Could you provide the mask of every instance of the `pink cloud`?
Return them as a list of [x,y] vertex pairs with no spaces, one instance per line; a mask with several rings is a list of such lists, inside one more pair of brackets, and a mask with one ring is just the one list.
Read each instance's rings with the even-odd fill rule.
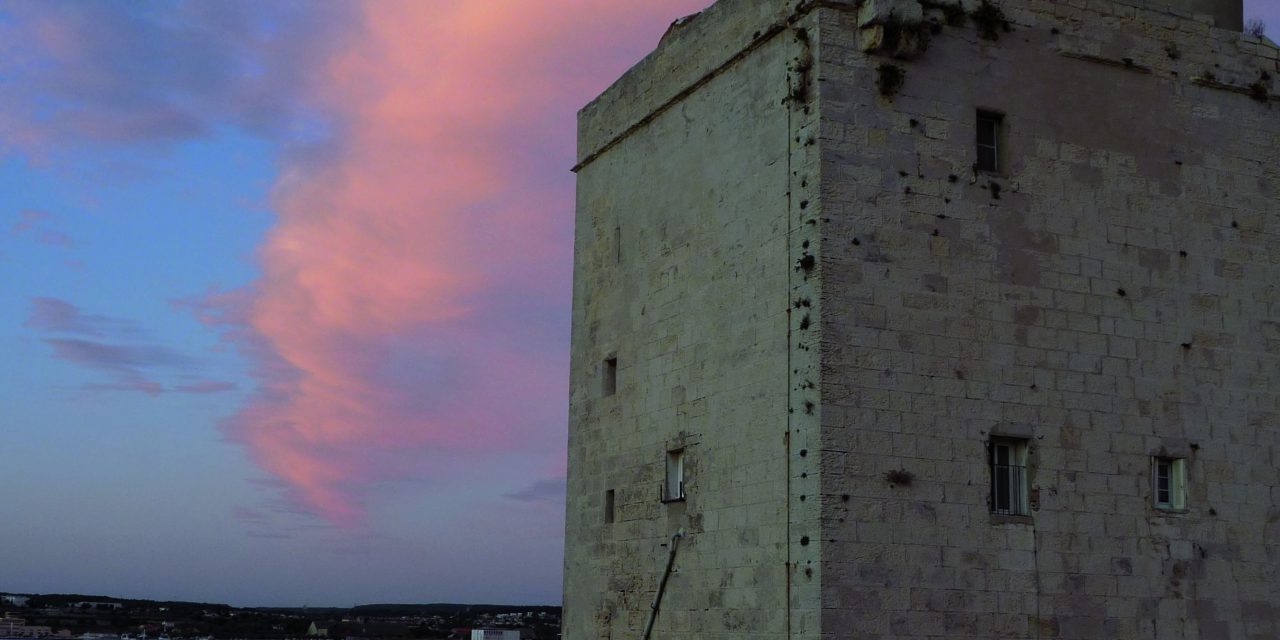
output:
[[155,378],[171,376],[193,381],[169,387],[170,391],[192,394],[209,394],[234,390],[238,386],[233,382],[205,379],[201,376],[202,363],[167,346],[150,341],[146,332],[131,320],[86,312],[71,302],[54,297],[36,297],[31,299],[31,307],[23,326],[45,334],[44,343],[51,347],[54,357],[109,377],[110,382],[85,384],[83,388],[93,391],[141,392],[154,397],[164,393],[167,387]]
[[218,393],[235,390],[237,386],[235,383],[227,381],[207,380],[175,386],[174,390],[181,393],[202,394]]
[[234,519],[247,524],[259,525],[268,523],[270,519],[267,513],[259,509],[242,506],[232,506],[231,514]]
[[125,319],[87,313],[68,301],[51,297],[36,297],[31,299],[31,308],[23,326],[44,331],[74,334],[96,337],[109,336],[114,338],[139,336],[142,332],[135,323]]
[[74,244],[73,239],[68,234],[54,227],[57,217],[51,213],[44,211],[27,209],[19,212],[18,219],[10,228],[10,234],[15,237],[29,237],[38,243],[66,248],[71,248]]
[[[516,3],[376,1],[360,4],[363,31],[326,63],[324,88],[315,99],[339,124],[340,135],[328,153],[296,158],[286,166],[273,194],[279,221],[261,248],[262,277],[245,296],[194,305],[206,321],[226,324],[234,341],[256,360],[260,391],[225,426],[230,437],[245,444],[254,461],[282,481],[297,504],[336,523],[360,522],[371,487],[390,479],[425,478],[466,468],[469,459],[497,451],[523,451],[536,460],[529,468],[555,467],[561,457],[567,393],[567,321],[570,287],[574,112],[653,45],[671,20],[707,5],[707,0],[630,3],[578,0]],[[547,494],[545,481],[525,497]]]
[[37,242],[48,245],[69,248],[74,244],[70,236],[64,232],[53,230],[44,230],[36,236]]
[[547,502],[557,505],[563,505],[567,490],[565,477],[560,477],[539,479],[527,486],[509,493],[504,496],[510,499],[523,502]]
[[37,224],[51,220],[54,216],[50,213],[45,211],[25,209],[18,213],[19,220],[11,226],[11,234],[17,235],[26,232]]
[[325,56],[338,45],[351,17],[344,3],[297,2],[127,3],[88,0],[74,3],[53,3],[36,0],[10,0],[4,4],[5,20],[0,20],[0,150],[42,154],[51,150],[97,144],[129,144],[183,140],[205,135],[226,124],[276,139],[306,139],[309,134],[296,125],[310,116],[303,102],[315,77],[306,61]]
[[117,370],[161,366],[181,366],[189,363],[189,359],[164,347],[152,345],[130,346],[110,344],[79,339],[55,339],[51,338],[44,341],[54,348],[57,357],[83,365],[106,370]]
[[92,383],[84,386],[85,389],[91,391],[108,391],[139,392],[144,393],[153,397],[158,396],[164,392],[163,385],[155,381],[143,379],[137,379],[129,381],[112,383]]

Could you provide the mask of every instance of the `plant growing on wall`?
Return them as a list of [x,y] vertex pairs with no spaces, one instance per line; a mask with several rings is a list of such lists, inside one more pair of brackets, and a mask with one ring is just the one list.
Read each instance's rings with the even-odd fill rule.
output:
[[984,39],[994,41],[998,40],[1001,32],[1007,32],[1011,30],[1010,24],[1002,10],[997,6],[992,4],[987,0],[982,0],[980,6],[972,12],[971,16],[977,27],[979,36]]
[[1248,21],[1245,26],[1244,31],[1246,34],[1257,38],[1263,38],[1266,34],[1266,24],[1261,19],[1253,18]]

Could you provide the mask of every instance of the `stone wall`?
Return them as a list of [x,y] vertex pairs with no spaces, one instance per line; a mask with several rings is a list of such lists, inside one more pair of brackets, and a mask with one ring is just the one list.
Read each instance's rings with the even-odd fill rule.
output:
[[1132,3],[1139,7],[1155,10],[1167,8],[1192,16],[1210,16],[1214,21],[1214,25],[1221,28],[1239,31],[1243,26],[1243,0],[1147,0]]
[[[822,222],[818,269],[822,284],[823,638],[1280,638],[1280,162],[1280,106],[1276,94],[1277,50],[1264,42],[1164,12],[1136,10],[1120,2],[1001,2],[1003,19],[950,21],[942,9],[924,10],[929,45],[908,61],[867,52],[866,16],[840,9],[821,12]],[[986,445],[993,434],[1025,436],[1031,442],[1032,515],[1012,518],[991,515]],[[1185,514],[1152,508],[1151,456],[1187,457],[1190,495]],[[1004,113],[1006,170],[996,175],[974,171],[976,109]],[[886,64],[901,82],[889,96],[882,91]]]
[[[808,433],[817,434],[813,409],[797,418],[787,411],[793,369],[816,381],[816,338],[805,366],[791,355],[787,337],[794,289],[807,286],[796,266],[798,212],[809,206],[805,191],[817,192],[816,176],[793,188],[796,177],[817,170],[816,111],[808,106],[815,92],[809,43],[800,35],[806,17],[790,24],[780,2],[725,2],[667,34],[662,47],[582,114],[575,253],[564,633],[568,640],[640,637],[675,531],[685,531],[655,630],[654,638],[722,639],[804,637],[790,631],[803,628],[816,639],[819,613],[817,583],[795,584],[791,578],[801,548],[808,553],[808,576],[818,572],[817,544],[788,525],[802,516],[816,533],[818,501],[793,500],[793,480],[802,474],[816,496],[817,470],[793,472],[787,460],[804,441],[788,434],[793,421],[808,420]],[[660,500],[667,451],[685,449],[687,501],[665,503]],[[600,363],[617,357],[617,393],[601,395]],[[614,522],[606,522],[604,500],[608,490],[614,491]],[[815,384],[805,388],[816,403]]]

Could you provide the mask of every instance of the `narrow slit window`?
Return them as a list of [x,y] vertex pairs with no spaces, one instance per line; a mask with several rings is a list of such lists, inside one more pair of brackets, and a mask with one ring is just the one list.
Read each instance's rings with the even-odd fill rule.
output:
[[1153,485],[1155,506],[1160,509],[1169,510],[1181,510],[1186,508],[1186,484],[1185,459],[1156,457],[1153,462]]
[[610,396],[615,394],[617,390],[617,356],[605,359],[601,368],[601,390],[602,396]]
[[1000,172],[1002,168],[1002,161],[1003,115],[997,113],[985,111],[978,111],[977,116],[976,156],[977,160],[976,164],[978,171],[993,172]]
[[989,445],[989,461],[991,473],[991,492],[990,501],[992,513],[1003,515],[1030,515],[1027,484],[1027,441],[1018,439],[993,439]]
[[615,522],[615,489],[610,489],[605,492],[604,503],[604,522],[607,524]]
[[613,238],[613,245],[615,264],[620,264],[622,256],[621,254],[622,250],[622,232],[620,226],[615,226]]
[[666,476],[663,501],[677,501],[685,499],[685,478],[684,449],[668,451],[666,461]]

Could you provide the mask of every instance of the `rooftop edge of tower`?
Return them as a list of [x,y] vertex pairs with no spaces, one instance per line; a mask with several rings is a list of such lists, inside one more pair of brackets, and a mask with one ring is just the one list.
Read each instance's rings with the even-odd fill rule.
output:
[[1243,0],[719,0],[704,10],[674,21],[653,50],[579,111],[577,161],[574,171],[580,170],[609,148],[724,69],[816,8],[915,16],[927,8],[958,4],[971,13],[987,2],[1001,8],[1019,24],[1018,15],[1050,15],[1068,22],[1088,15],[1103,19],[1173,24],[1184,20],[1186,25],[1177,29],[1203,33],[1206,40],[1252,40],[1241,50],[1259,53],[1268,60],[1278,57],[1276,44],[1264,38],[1243,34]]
[[[806,12],[816,4],[833,4],[811,0],[719,0],[703,11],[681,18],[672,23],[654,50],[628,70],[607,89],[578,112],[578,170],[632,129],[640,125],[701,84],[706,79],[785,27],[798,12]],[[853,4],[858,0],[839,0],[838,3]]]

